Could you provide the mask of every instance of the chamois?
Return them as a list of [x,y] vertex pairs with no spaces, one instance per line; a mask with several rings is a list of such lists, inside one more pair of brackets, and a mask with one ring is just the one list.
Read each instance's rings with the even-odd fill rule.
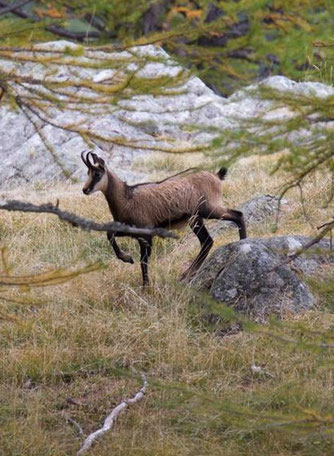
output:
[[[131,186],[122,181],[116,174],[108,169],[103,159],[91,152],[82,152],[81,157],[88,170],[88,179],[83,188],[84,194],[88,195],[100,190],[105,196],[114,220],[139,227],[163,227],[169,229],[179,228],[188,223],[200,242],[201,249],[198,255],[181,278],[189,278],[197,271],[204,261],[213,245],[213,241],[204,224],[203,219],[220,219],[234,222],[238,226],[240,239],[246,238],[246,229],[242,212],[223,207],[221,199],[221,181],[225,177],[227,170],[223,167],[217,174],[206,171],[202,171],[190,174],[180,173],[158,182],[148,182]],[[148,271],[148,263],[152,246],[152,236],[132,236],[138,240],[140,247],[140,261],[144,286],[149,284]],[[118,258],[125,262],[133,263],[132,257],[121,250],[116,242],[115,237],[125,235],[108,232],[107,237]]]

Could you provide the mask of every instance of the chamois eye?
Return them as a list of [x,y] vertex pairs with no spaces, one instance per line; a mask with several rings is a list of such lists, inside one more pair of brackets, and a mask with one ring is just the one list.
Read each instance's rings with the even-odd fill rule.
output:
[[100,171],[95,171],[94,173],[94,177],[99,178],[102,176],[102,172]]

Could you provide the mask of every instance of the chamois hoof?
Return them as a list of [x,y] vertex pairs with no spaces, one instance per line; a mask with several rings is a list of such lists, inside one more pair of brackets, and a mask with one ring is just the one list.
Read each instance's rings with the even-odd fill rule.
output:
[[121,260],[127,263],[134,264],[134,261],[132,257],[130,256],[132,255],[125,254],[121,257],[120,258]]

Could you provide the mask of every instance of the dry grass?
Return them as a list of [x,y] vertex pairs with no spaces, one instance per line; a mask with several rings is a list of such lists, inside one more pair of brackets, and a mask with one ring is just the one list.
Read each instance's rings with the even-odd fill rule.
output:
[[[270,427],[274,424],[312,416],[315,423],[332,418],[334,386],[331,367],[334,359],[330,352],[285,343],[250,330],[222,338],[200,315],[208,302],[177,281],[185,262],[193,257],[199,247],[190,232],[183,234],[180,240],[157,241],[151,264],[152,288],[142,291],[139,264],[129,265],[116,261],[103,234],[84,233],[59,222],[54,216],[2,213],[0,221],[1,243],[9,248],[11,265],[16,273],[34,272],[102,259],[108,268],[78,278],[64,285],[31,292],[15,290],[14,295],[29,298],[29,305],[2,302],[3,308],[17,317],[21,323],[2,322],[0,336],[2,356],[0,360],[0,418],[1,424],[0,453],[9,456],[47,456],[74,455],[81,443],[75,429],[66,420],[67,416],[80,423],[86,433],[99,427],[107,413],[121,398],[131,396],[138,388],[141,379],[132,372],[145,370],[150,383],[147,398],[121,416],[115,430],[91,448],[91,455],[147,456],[224,455],[228,456],[275,455],[332,455],[331,426],[308,424]],[[56,185],[50,188],[37,185],[2,193],[1,196],[41,203],[59,198],[63,208],[100,221],[109,220],[107,206],[101,195],[85,197],[78,186]],[[233,169],[224,185],[223,198],[228,206],[235,207],[256,194],[272,193],[279,188],[282,177],[269,175],[270,161],[263,159],[247,159]],[[333,297],[328,293],[320,299],[318,309],[290,321],[291,326],[274,327],[275,331],[293,338],[303,335],[307,341],[318,341],[323,333],[329,338],[333,337],[334,319],[331,309],[334,303]],[[314,234],[314,230],[305,220],[297,192],[291,192],[282,213],[279,234],[290,233]],[[318,207],[319,196],[327,191],[326,179],[308,183],[305,189],[305,206],[314,225],[326,222],[329,211]],[[250,236],[269,236],[271,225],[270,221],[250,228]],[[253,363],[264,366],[274,377],[255,376],[249,368]],[[138,259],[137,244],[124,238],[122,245]],[[233,230],[216,240],[218,245],[237,239]]]

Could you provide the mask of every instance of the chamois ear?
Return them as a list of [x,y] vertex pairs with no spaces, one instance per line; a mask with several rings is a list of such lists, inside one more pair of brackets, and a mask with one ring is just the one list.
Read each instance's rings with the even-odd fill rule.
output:
[[94,153],[90,153],[91,156],[93,160],[93,166],[95,167],[99,167],[105,170],[105,163],[103,159],[98,156]]
[[105,161],[100,157],[98,157],[98,160],[99,166],[103,168],[104,169],[106,168]]

